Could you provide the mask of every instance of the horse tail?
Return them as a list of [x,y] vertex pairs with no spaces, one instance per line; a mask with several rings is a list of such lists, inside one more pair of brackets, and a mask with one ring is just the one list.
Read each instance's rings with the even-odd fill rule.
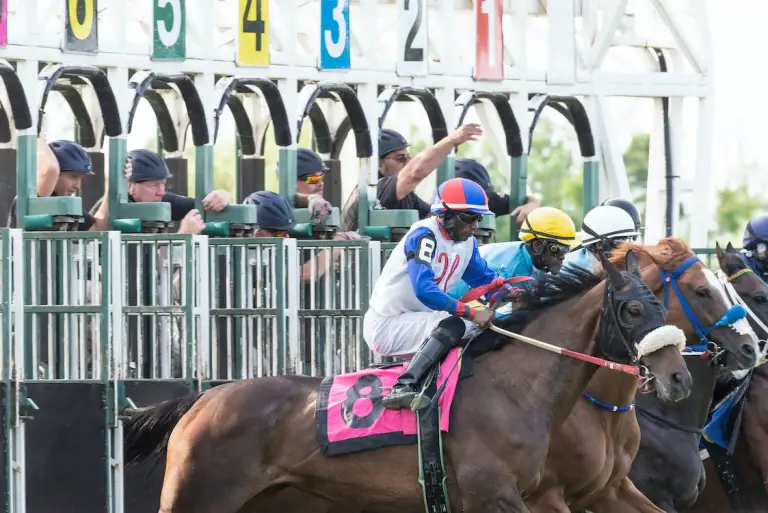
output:
[[185,396],[142,408],[124,410],[123,414],[129,418],[124,422],[124,460],[126,466],[143,462],[153,457],[160,456],[165,453],[171,433],[182,417],[189,411],[203,394],[199,393]]

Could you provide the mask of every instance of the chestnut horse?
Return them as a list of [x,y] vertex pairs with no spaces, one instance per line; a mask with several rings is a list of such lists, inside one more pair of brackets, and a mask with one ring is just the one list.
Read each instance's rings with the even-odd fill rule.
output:
[[[129,463],[167,452],[166,467],[160,507],[160,513],[227,513],[263,511],[257,504],[287,486],[340,504],[351,505],[371,513],[394,511],[423,512],[424,502],[418,481],[417,446],[393,446],[330,458],[323,455],[317,440],[314,411],[320,379],[296,376],[249,379],[215,387],[206,392],[126,412],[130,419],[125,424],[125,459]],[[444,438],[446,472],[452,509],[469,513],[529,512],[521,497],[537,486],[553,430],[565,420],[597,367],[509,340],[488,330],[475,338],[478,347],[498,345],[496,351],[476,357],[473,377],[458,386],[452,408],[451,430]],[[625,256],[627,271],[619,272],[613,264],[606,262],[607,280],[580,270],[560,276],[541,275],[522,299],[528,306],[515,310],[509,318],[498,322],[499,327],[560,344],[571,350],[626,363],[633,362],[648,335],[665,325],[665,310],[643,282],[632,251]],[[671,376],[664,375],[670,358],[679,359],[679,349],[671,346],[640,356],[639,362],[672,388]]]
[[[638,384],[629,376],[598,368],[588,387],[584,397],[579,400],[565,423],[554,432],[541,485],[526,502],[533,513],[577,511],[587,509],[594,513],[611,512],[657,512],[661,511],[633,485],[627,476],[640,444],[640,430],[633,407]],[[660,270],[671,274],[695,255],[682,240],[672,238],[663,240],[654,246],[625,245],[615,251],[612,260],[620,264],[630,248],[639,259],[643,280],[661,300],[664,294]],[[725,315],[731,305],[722,294],[721,285],[714,280],[712,272],[698,261],[675,279],[692,312],[704,326],[713,325]],[[751,334],[742,335],[726,325],[712,329],[711,338],[717,339],[723,348],[737,356],[731,360],[738,367],[752,363],[754,351],[743,351],[742,344],[753,348],[754,340]],[[656,398],[663,403],[673,403],[687,397],[691,387],[691,377],[686,368],[685,372],[671,376],[677,379],[677,388],[670,391],[662,381],[656,384]],[[692,335],[693,329],[679,301],[670,301],[667,320]],[[679,364],[686,366],[681,354]]]
[[[640,448],[629,475],[636,487],[664,511],[669,513],[687,510],[694,504],[706,484],[706,476],[700,455],[699,440],[712,400],[713,393],[720,366],[716,364],[707,368],[700,361],[690,360],[698,368],[693,374],[696,381],[695,393],[686,400],[672,406],[659,404],[653,396],[638,397],[638,416],[642,435]],[[731,282],[735,289],[750,297],[762,287],[758,277],[746,274]],[[727,259],[731,264],[726,263],[726,254],[717,245],[717,252],[722,270],[737,264],[739,260],[736,252],[730,244],[727,251],[734,256]],[[760,292],[757,297],[764,296],[766,292]],[[744,298],[748,305],[753,300]]]

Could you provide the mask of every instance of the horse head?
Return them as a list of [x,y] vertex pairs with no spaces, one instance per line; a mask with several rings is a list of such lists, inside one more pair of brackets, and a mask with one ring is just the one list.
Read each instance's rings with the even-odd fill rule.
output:
[[[748,320],[759,338],[764,342],[768,337],[768,285],[750,269],[748,265],[741,259],[737,251],[729,241],[724,252],[716,243],[716,254],[719,262],[720,270],[718,277],[726,289],[729,299],[735,304],[742,303],[748,310]],[[736,293],[736,297],[731,293],[731,289]]]
[[692,380],[681,352],[685,343],[685,336],[678,327],[666,325],[667,312],[647,285],[643,282],[639,264],[633,252],[629,250],[624,253],[624,271],[620,271],[614,264],[600,254],[603,266],[608,276],[598,339],[598,346],[603,354],[613,361],[639,363],[647,373],[645,379],[655,379],[657,395],[664,401],[680,401],[690,394]]
[[690,347],[704,351],[711,350],[714,361],[721,361],[731,369],[749,368],[753,366],[758,354],[757,337],[745,319],[746,311],[739,305],[731,305],[722,286],[711,270],[706,267],[682,240],[675,238],[665,238],[656,245],[644,246],[633,244],[625,244],[615,251],[611,260],[620,266],[625,254],[631,249],[639,259],[644,281],[664,303],[668,310],[668,322],[683,329]]

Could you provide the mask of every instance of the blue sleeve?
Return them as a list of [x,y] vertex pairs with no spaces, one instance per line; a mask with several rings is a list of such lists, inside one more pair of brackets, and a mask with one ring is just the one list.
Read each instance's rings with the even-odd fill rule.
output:
[[486,285],[498,277],[497,272],[490,268],[487,262],[479,253],[477,240],[473,238],[473,251],[468,265],[461,279],[473,288]]
[[436,242],[434,234],[427,228],[421,227],[407,235],[404,245],[404,250],[406,255],[409,277],[416,296],[424,305],[433,310],[446,311],[454,315],[471,319],[474,314],[474,310],[450,296],[440,289],[436,283],[434,272],[432,268],[432,261],[435,257]]

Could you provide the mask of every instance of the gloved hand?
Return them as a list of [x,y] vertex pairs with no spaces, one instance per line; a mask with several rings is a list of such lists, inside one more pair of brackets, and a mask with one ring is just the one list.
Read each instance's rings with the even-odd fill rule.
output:
[[322,223],[331,213],[332,208],[331,204],[320,195],[318,194],[309,197],[308,204],[308,208],[310,215],[310,223],[314,225]]
[[503,286],[488,295],[489,300],[488,303],[489,308],[493,309],[505,301],[509,301],[510,299],[519,297],[523,290],[519,288],[512,287],[508,284],[504,284]]

